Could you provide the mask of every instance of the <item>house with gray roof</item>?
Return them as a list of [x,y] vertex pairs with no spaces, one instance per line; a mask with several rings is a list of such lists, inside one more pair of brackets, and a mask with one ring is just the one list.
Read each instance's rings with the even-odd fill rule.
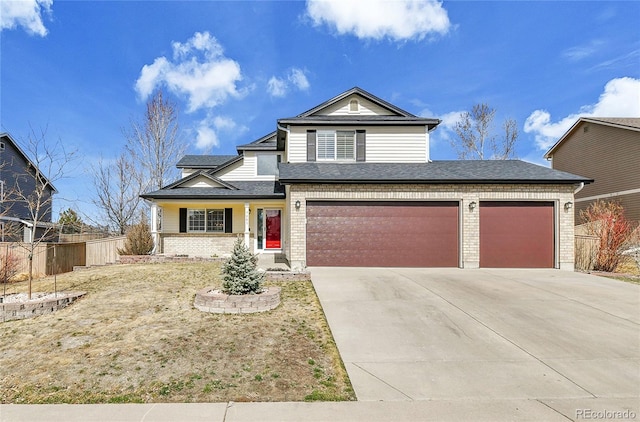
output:
[[596,200],[614,201],[623,206],[626,218],[636,222],[640,221],[640,118],[606,118],[584,117],[578,119],[575,123],[550,149],[544,156],[551,161],[552,168],[583,175],[595,181],[575,194],[575,204],[576,222],[580,223],[580,213]]
[[516,160],[500,161],[432,161],[429,149],[430,136],[440,123],[438,119],[418,117],[356,86],[296,116],[277,119],[276,130],[253,142],[237,146],[237,156],[185,156],[178,164],[183,177],[175,183],[141,196],[161,210],[162,221],[151,221],[157,253],[199,256],[227,256],[239,235],[256,254],[281,254],[294,270],[312,266],[335,266],[505,268],[555,268],[573,270],[574,254],[574,192],[591,182],[589,178]]
[[[53,185],[38,168],[9,133],[0,133],[0,241],[22,241],[29,242],[35,235],[35,239],[57,240],[57,232],[53,231],[52,215],[53,195],[58,192]],[[40,206],[35,206],[36,202]]]

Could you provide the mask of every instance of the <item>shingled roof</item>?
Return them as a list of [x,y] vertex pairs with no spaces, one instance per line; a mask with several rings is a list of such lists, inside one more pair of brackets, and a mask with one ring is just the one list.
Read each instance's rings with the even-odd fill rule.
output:
[[427,163],[335,163],[280,163],[279,179],[282,184],[307,183],[463,183],[488,183],[497,184],[516,183],[559,184],[588,183],[594,181],[588,178],[517,160],[457,160],[453,161],[435,161]]
[[141,195],[142,198],[149,199],[285,199],[285,193],[284,186],[275,181],[232,181],[234,189],[226,187],[182,187],[166,188]]
[[237,157],[237,155],[186,155],[180,159],[176,165],[177,168],[194,168],[192,169],[203,168],[212,169],[217,167]]

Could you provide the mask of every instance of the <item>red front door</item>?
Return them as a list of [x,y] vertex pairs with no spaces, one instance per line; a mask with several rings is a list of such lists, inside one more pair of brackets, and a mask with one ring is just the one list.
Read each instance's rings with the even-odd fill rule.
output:
[[281,249],[281,210],[266,210],[266,249]]

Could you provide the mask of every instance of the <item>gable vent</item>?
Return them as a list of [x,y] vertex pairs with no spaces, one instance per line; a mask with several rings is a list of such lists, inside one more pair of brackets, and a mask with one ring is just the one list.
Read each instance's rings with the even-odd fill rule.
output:
[[354,99],[352,99],[349,103],[349,112],[359,112],[359,104],[358,100]]

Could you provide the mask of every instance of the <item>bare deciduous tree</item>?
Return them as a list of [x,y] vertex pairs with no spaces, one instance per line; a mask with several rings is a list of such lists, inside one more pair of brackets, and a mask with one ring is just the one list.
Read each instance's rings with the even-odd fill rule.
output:
[[140,121],[132,121],[131,130],[125,133],[127,140],[126,148],[135,162],[141,167],[141,175],[148,184],[145,188],[155,190],[160,188],[177,177],[177,172],[174,166],[177,158],[183,155],[186,147],[178,138],[178,115],[176,105],[172,102],[164,98],[162,90],[158,90],[152,98],[148,101],[144,118]]
[[98,207],[110,228],[123,236],[128,227],[134,224],[140,207],[140,200],[139,196],[142,192],[144,186],[143,181],[128,153],[124,151],[114,162],[110,163],[100,160],[99,164],[92,170],[93,182],[95,192],[91,202]]
[[499,159],[503,160],[515,157],[515,147],[518,136],[517,122],[512,119],[505,120],[502,126],[503,136],[499,139],[493,132],[493,122],[496,110],[483,103],[474,105],[471,111],[461,112],[460,119],[453,127],[459,138],[451,140],[452,147],[456,150],[459,159]]
[[53,185],[64,177],[76,155],[75,151],[67,151],[61,141],[48,142],[46,136],[46,130],[41,130],[38,135],[33,129],[22,147],[31,160],[27,171],[14,175],[15,184],[9,188],[8,197],[9,201],[13,203],[13,212],[20,212],[25,214],[31,226],[31,235],[20,244],[28,250],[28,292],[30,300],[33,275],[33,254],[38,245],[54,236],[57,228],[52,222],[52,215],[53,195],[56,191]]

